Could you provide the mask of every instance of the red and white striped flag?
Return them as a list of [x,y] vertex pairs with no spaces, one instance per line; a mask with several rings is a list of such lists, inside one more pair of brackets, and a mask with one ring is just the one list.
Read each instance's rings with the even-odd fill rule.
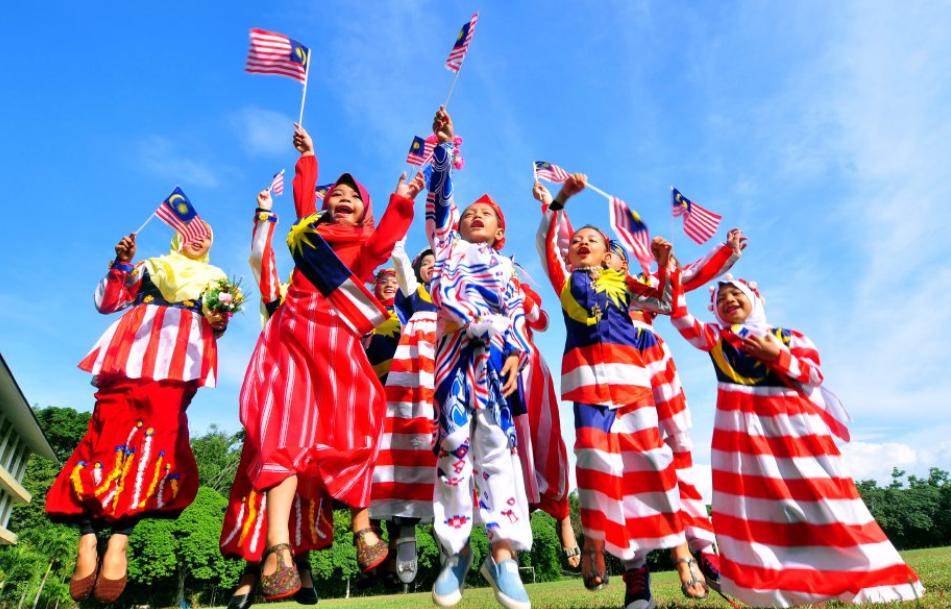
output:
[[250,47],[246,67],[246,71],[251,73],[283,75],[304,83],[307,77],[307,66],[310,56],[310,52],[308,48],[284,35],[259,29],[254,28],[250,30]]
[[154,215],[181,234],[183,238],[182,247],[194,242],[201,241],[210,234],[205,222],[201,220],[192,204],[180,187],[176,187],[173,191],[159,206]]
[[478,13],[475,13],[469,22],[463,25],[461,30],[446,62],[446,68],[457,73],[461,68],[463,62],[473,36],[478,18]]
[[270,192],[277,196],[282,195],[284,191],[284,174],[285,170],[283,169],[273,176],[272,182],[269,188]]
[[722,216],[713,213],[698,205],[685,197],[675,188],[671,186],[672,196],[672,212],[674,217],[683,217],[683,225],[685,233],[698,244],[702,244],[707,241],[716,233]]
[[630,209],[625,202],[615,196],[610,198],[610,222],[614,231],[620,238],[625,247],[640,264],[645,273],[649,271],[653,258],[650,251],[650,241],[648,229],[638,214]]
[[535,161],[535,177],[556,183],[563,183],[567,181],[570,176],[570,174],[560,167],[544,161]]

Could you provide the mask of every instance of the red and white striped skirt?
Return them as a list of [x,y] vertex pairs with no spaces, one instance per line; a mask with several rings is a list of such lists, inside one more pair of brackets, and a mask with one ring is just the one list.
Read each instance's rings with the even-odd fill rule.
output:
[[715,541],[713,527],[701,495],[696,486],[692,460],[693,445],[690,436],[692,423],[681,381],[669,349],[661,337],[655,333],[652,324],[642,321],[635,316],[633,322],[638,334],[643,362],[650,374],[650,381],[660,427],[664,442],[672,449],[681,503],[681,517],[686,537],[692,551],[697,552],[710,549]]
[[721,558],[723,591],[750,605],[782,607],[818,604],[834,598],[845,603],[912,601],[924,592],[916,574],[906,565],[865,506],[851,477],[844,471],[838,449],[825,425],[794,390],[783,387],[750,387],[720,383],[712,451],[713,483],[713,517]]
[[526,401],[527,417],[515,417],[519,441],[519,455],[525,480],[526,492],[531,510],[540,509],[558,520],[569,517],[568,491],[569,487],[567,451],[562,435],[558,399],[550,370],[536,347],[532,349],[530,364],[522,373],[522,380]]
[[685,541],[681,519],[680,499],[671,449],[660,440],[656,411],[650,398],[642,402],[612,410],[606,407],[574,403],[576,435],[575,451],[577,459],[576,467],[582,522],[585,537],[604,541],[606,551],[624,561],[643,557],[651,550],[675,547]]
[[433,402],[434,384],[436,316],[435,312],[418,312],[407,322],[394,355],[385,389],[386,401],[386,414],[379,455],[373,473],[370,513],[373,519],[387,519],[397,517],[432,519],[436,470],[436,459],[433,447],[434,439],[434,411]]
[[377,456],[386,405],[382,388],[360,345],[360,339],[321,295],[291,286],[284,303],[267,323],[252,356],[240,395],[241,420],[246,430],[246,442],[254,451],[248,460],[247,476],[256,492],[264,491],[297,474],[299,482],[325,488],[332,497],[351,507],[369,506],[372,469]]

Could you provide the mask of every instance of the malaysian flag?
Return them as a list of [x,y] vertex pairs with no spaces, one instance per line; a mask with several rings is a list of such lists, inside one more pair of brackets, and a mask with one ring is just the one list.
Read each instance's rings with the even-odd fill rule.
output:
[[155,213],[157,217],[182,235],[183,239],[182,247],[193,242],[200,241],[209,236],[208,228],[198,215],[191,203],[180,187],[176,187],[172,193],[161,203]]
[[672,212],[674,217],[683,217],[683,225],[685,233],[698,244],[702,244],[711,238],[716,232],[722,217],[703,208],[685,197],[675,188],[671,186],[672,204]]
[[461,30],[446,62],[447,69],[458,73],[461,67],[473,36],[478,18],[478,13],[475,13],[469,22],[463,25]]
[[[407,163],[414,166],[421,166],[425,164],[427,155],[426,152],[427,147],[425,139],[419,136],[414,136],[414,138],[408,153],[406,160]],[[429,150],[430,156],[432,153],[432,149],[430,146]]]
[[255,28],[250,30],[250,47],[246,67],[247,72],[262,74],[273,74],[287,76],[303,83],[307,78],[307,66],[310,55],[309,49],[301,44],[281,34]]
[[535,173],[536,179],[538,178],[557,183],[562,183],[568,180],[570,174],[561,168],[545,161],[535,161]]
[[295,266],[335,308],[345,322],[360,336],[369,332],[389,318],[389,313],[381,304],[353,274],[351,270],[340,260],[332,248],[315,229],[305,223],[308,219],[301,219],[293,226],[287,240],[294,260]]
[[284,169],[273,176],[272,182],[268,190],[275,195],[282,195],[284,191]]
[[649,271],[653,258],[650,252],[650,241],[647,227],[638,214],[630,209],[625,202],[615,196],[610,198],[610,223],[615,233],[619,236],[622,243],[628,251],[639,262],[645,273]]
[[328,191],[333,187],[333,183],[322,185],[316,185],[315,192],[318,200],[324,200],[325,197]]

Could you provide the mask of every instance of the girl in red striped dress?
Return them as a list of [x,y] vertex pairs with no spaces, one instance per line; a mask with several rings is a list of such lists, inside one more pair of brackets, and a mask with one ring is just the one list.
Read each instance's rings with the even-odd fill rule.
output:
[[[351,508],[358,562],[363,571],[372,569],[386,558],[386,545],[370,526],[368,514],[372,468],[377,455],[385,406],[382,387],[360,346],[361,336],[332,304],[327,295],[306,276],[296,256],[306,256],[308,245],[295,240],[295,269],[285,299],[268,322],[252,356],[240,397],[240,419],[246,430],[245,450],[253,451],[246,474],[255,493],[263,493],[266,504],[266,546],[260,584],[266,599],[291,597],[302,586],[293,562],[289,522],[293,510],[300,509],[295,498],[303,495],[314,508],[324,491]],[[299,126],[293,140],[301,154],[293,184],[297,221],[292,233],[301,239],[314,232],[331,247],[338,260],[360,281],[368,281],[374,269],[388,258],[395,242],[407,232],[413,218],[413,198],[422,186],[422,176],[405,185],[402,178],[378,227],[374,223],[369,193],[349,174],[343,174],[328,192],[320,214],[316,209],[317,162],[310,136]]]
[[[144,517],[175,518],[194,500],[198,486],[198,471],[189,443],[186,409],[200,386],[215,387],[217,359],[216,339],[227,327],[228,317],[202,314],[202,295],[211,282],[227,278],[223,271],[207,263],[212,239],[210,229],[208,238],[187,244],[176,234],[169,254],[132,265],[136,250],[135,233],[123,238],[115,248],[116,258],[95,294],[96,309],[103,315],[128,309],[103,335],[90,354],[80,364],[80,368],[92,373],[98,390],[89,428],[47,494],[46,511],[52,521],[78,523],[81,533],[76,567],[69,591],[78,602],[93,594],[101,603],[114,603],[126,585],[126,544],[135,524]],[[106,527],[112,531],[97,577],[97,535]]]
[[565,260],[558,245],[559,226],[563,226],[562,209],[567,199],[584,188],[586,177],[578,173],[570,178],[545,212],[536,239],[543,266],[560,296],[567,330],[565,354],[562,366],[562,399],[574,402],[576,434],[577,477],[586,548],[582,564],[586,587],[602,589],[608,580],[601,561],[605,550],[625,561],[626,609],[650,609],[654,607],[645,557],[651,550],[676,547],[685,543],[676,474],[671,449],[662,442],[647,369],[643,365],[628,310],[634,300],[640,307],[668,313],[671,309],[670,290],[666,280],[670,244],[658,244],[659,285],[655,287],[638,282],[624,272],[609,267],[614,255],[603,232],[593,227],[583,227],[572,235]]
[[844,467],[830,430],[847,439],[841,419],[835,417],[835,401],[820,386],[823,380],[816,347],[803,333],[767,324],[763,303],[754,285],[728,277],[714,288],[712,305],[718,324],[701,323],[687,312],[682,287],[675,277],[674,325],[691,344],[710,354],[719,384],[712,451],[713,489],[713,521],[721,556],[722,590],[750,605],[782,607],[819,604],[832,599],[847,603],[888,602],[917,599],[924,591],[916,575],[903,561],[869,512]]
[[417,572],[416,525],[422,521],[432,521],[436,462],[434,450],[433,401],[435,363],[436,307],[428,290],[435,258],[431,248],[423,249],[412,262],[406,254],[404,241],[394,246],[392,258],[399,289],[395,297],[395,309],[404,325],[385,385],[387,406],[379,457],[374,468],[370,514],[373,520],[386,520],[390,542],[390,555],[383,582],[390,587],[413,582]]

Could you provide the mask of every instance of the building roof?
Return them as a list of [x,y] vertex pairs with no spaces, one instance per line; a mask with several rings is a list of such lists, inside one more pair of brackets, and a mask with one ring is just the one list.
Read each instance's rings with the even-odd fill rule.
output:
[[0,410],[6,418],[10,420],[22,440],[30,450],[34,453],[58,463],[59,461],[43,432],[34,413],[5,360],[0,353]]

